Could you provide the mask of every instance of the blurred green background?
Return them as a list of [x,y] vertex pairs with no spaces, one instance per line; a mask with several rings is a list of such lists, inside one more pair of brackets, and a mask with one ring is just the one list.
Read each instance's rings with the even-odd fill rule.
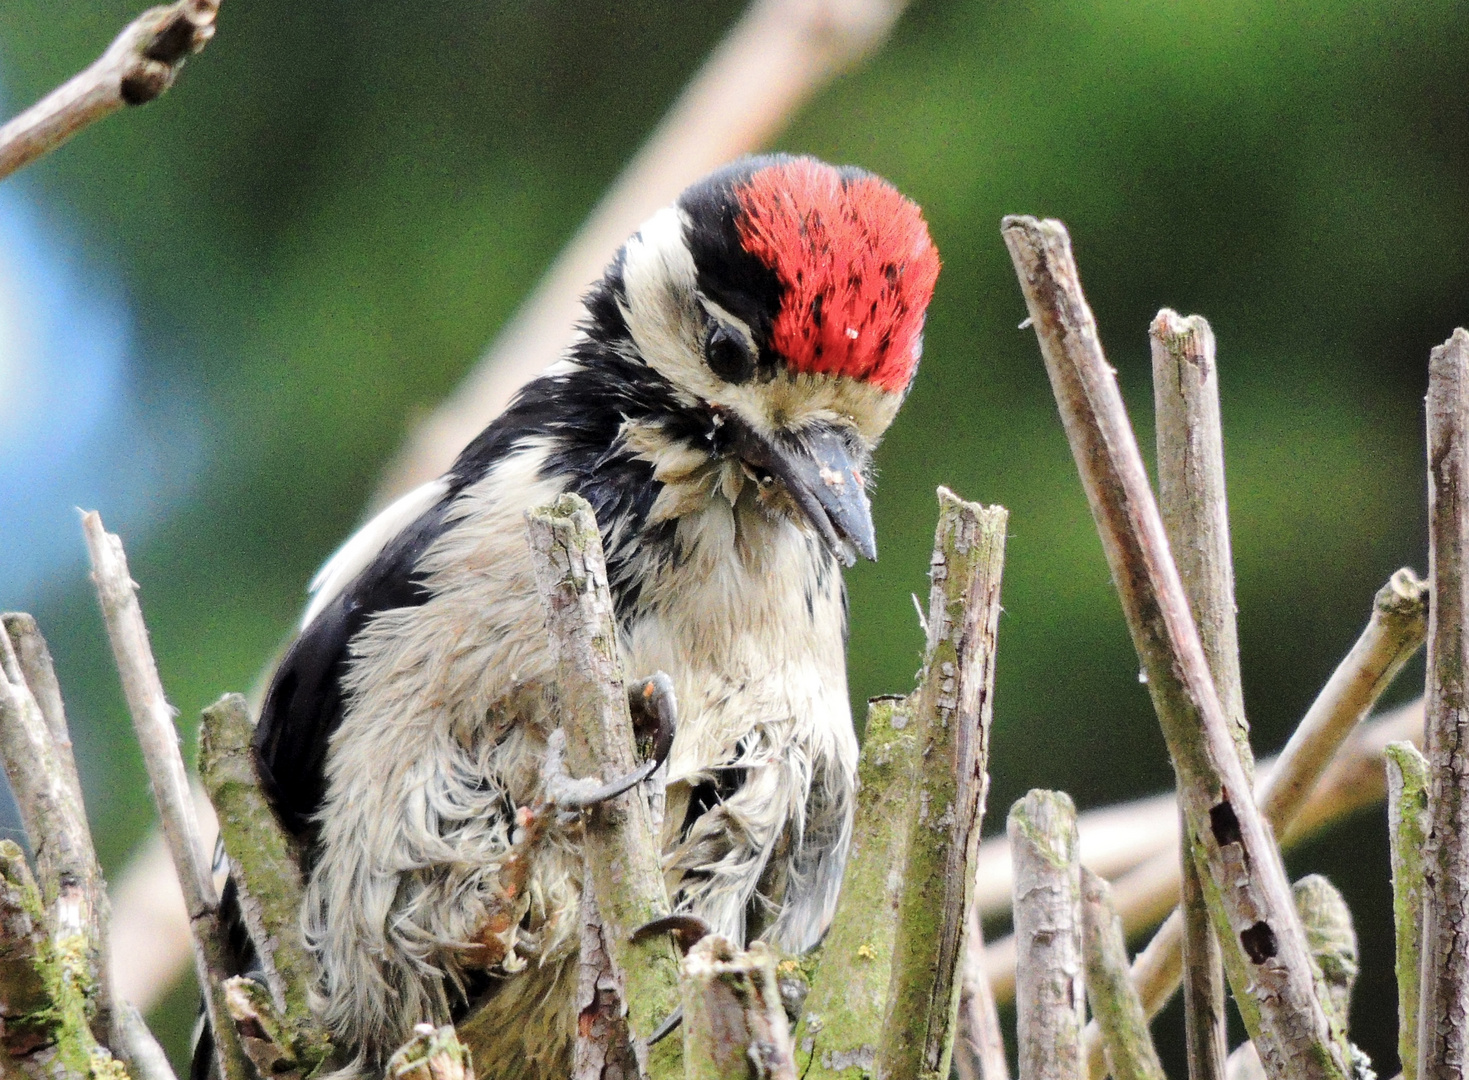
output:
[[[1152,439],[1146,326],[1160,305],[1208,315],[1218,335],[1246,697],[1258,755],[1275,751],[1365,621],[1373,592],[1401,564],[1426,570],[1421,406],[1428,349],[1469,319],[1469,79],[1469,11],[1456,2],[1215,2],[915,0],[884,49],[801,111],[776,145],[880,171],[925,207],[944,262],[918,382],[881,452],[876,506],[883,561],[852,571],[852,697],[909,688],[922,645],[909,594],[923,591],[937,483],[1011,509],[988,833],[1027,787],[1066,788],[1084,809],[1164,788],[1172,774],[1062,433],[997,223],[1005,212],[1051,214],[1069,223],[1091,302],[1145,447]],[[162,101],[103,123],[9,185],[69,247],[79,273],[119,300],[129,324],[123,378],[144,439],[173,461],[159,490],[39,484],[25,495],[51,527],[0,546],[31,544],[33,572],[0,577],[0,606],[35,611],[59,660],[101,854],[114,873],[150,825],[149,797],[88,585],[71,507],[95,490],[108,524],[124,526],[163,675],[190,741],[197,711],[225,690],[248,689],[297,616],[311,572],[352,527],[409,423],[453,388],[740,10],[734,0],[428,2],[225,0],[217,38]],[[1397,1070],[1385,818],[1373,811],[1291,856],[1292,875],[1320,869],[1347,893],[1364,942],[1352,1031],[1386,1077]],[[0,8],[0,81],[9,113],[90,61],[135,10],[129,0],[7,0]],[[180,1053],[194,1005],[186,987],[153,1017]],[[1156,1026],[1172,1072],[1182,1076],[1177,1013]],[[1391,700],[1421,692],[1421,663],[1402,679]]]

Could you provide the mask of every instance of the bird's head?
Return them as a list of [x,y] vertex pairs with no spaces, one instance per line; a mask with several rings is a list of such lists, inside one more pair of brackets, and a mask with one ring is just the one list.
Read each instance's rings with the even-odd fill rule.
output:
[[639,358],[671,386],[679,403],[680,422],[632,422],[624,437],[645,445],[666,483],[722,471],[710,486],[736,496],[748,486],[766,508],[806,520],[844,562],[877,557],[867,486],[873,449],[897,412],[919,364],[925,315],[940,264],[920,209],[884,180],[857,168],[836,168],[808,157],[746,158],[688,188],[675,204],[654,215],[622,249],[616,303]]

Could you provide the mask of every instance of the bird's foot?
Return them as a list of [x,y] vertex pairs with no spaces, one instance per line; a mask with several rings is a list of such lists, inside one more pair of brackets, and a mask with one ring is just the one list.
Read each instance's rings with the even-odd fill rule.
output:
[[630,773],[604,784],[595,778],[577,779],[570,776],[565,763],[565,733],[560,729],[553,731],[548,739],[542,778],[545,802],[559,810],[570,812],[584,810],[622,794],[645,780],[664,763],[671,749],[676,728],[676,701],[671,679],[662,671],[637,681],[627,691],[636,735],[649,739],[650,757]]

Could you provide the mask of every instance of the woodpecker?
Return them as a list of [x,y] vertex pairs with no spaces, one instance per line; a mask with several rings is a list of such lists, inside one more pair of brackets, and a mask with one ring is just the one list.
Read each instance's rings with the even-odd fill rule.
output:
[[503,873],[521,809],[535,802],[548,739],[558,724],[554,669],[525,536],[524,513],[570,490],[591,503],[603,541],[626,671],[670,676],[679,718],[667,762],[662,851],[671,904],[739,943],[764,938],[793,953],[816,945],[833,914],[851,833],[858,748],[850,713],[845,665],[846,595],[840,567],[877,554],[868,494],[874,448],[894,418],[919,364],[925,316],[940,261],[919,208],[877,175],[801,156],[747,157],[696,183],[627,240],[584,301],[585,313],[569,350],[465,448],[446,475],[401,497],[353,536],[318,572],[298,635],[273,676],[254,741],[260,776],[282,822],[303,841],[308,875],[302,925],[317,967],[314,1005],[357,1072],[374,1072],[421,1022],[442,1023],[488,1008],[492,1046],[475,1053],[480,1074],[495,1080],[549,1080],[567,1075],[577,1020],[574,999],[582,871],[575,827],[555,828],[536,848],[521,888],[506,890]]

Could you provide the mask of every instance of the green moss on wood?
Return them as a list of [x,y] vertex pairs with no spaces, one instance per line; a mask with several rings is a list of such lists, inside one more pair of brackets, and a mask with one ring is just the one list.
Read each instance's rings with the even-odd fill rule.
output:
[[1428,834],[1429,768],[1426,758],[1410,742],[1393,742],[1385,749],[1388,786],[1388,809],[1396,946],[1395,970],[1398,987],[1399,1019],[1398,1051],[1404,1080],[1417,1080],[1417,1062],[1423,916],[1426,893],[1424,854]]

